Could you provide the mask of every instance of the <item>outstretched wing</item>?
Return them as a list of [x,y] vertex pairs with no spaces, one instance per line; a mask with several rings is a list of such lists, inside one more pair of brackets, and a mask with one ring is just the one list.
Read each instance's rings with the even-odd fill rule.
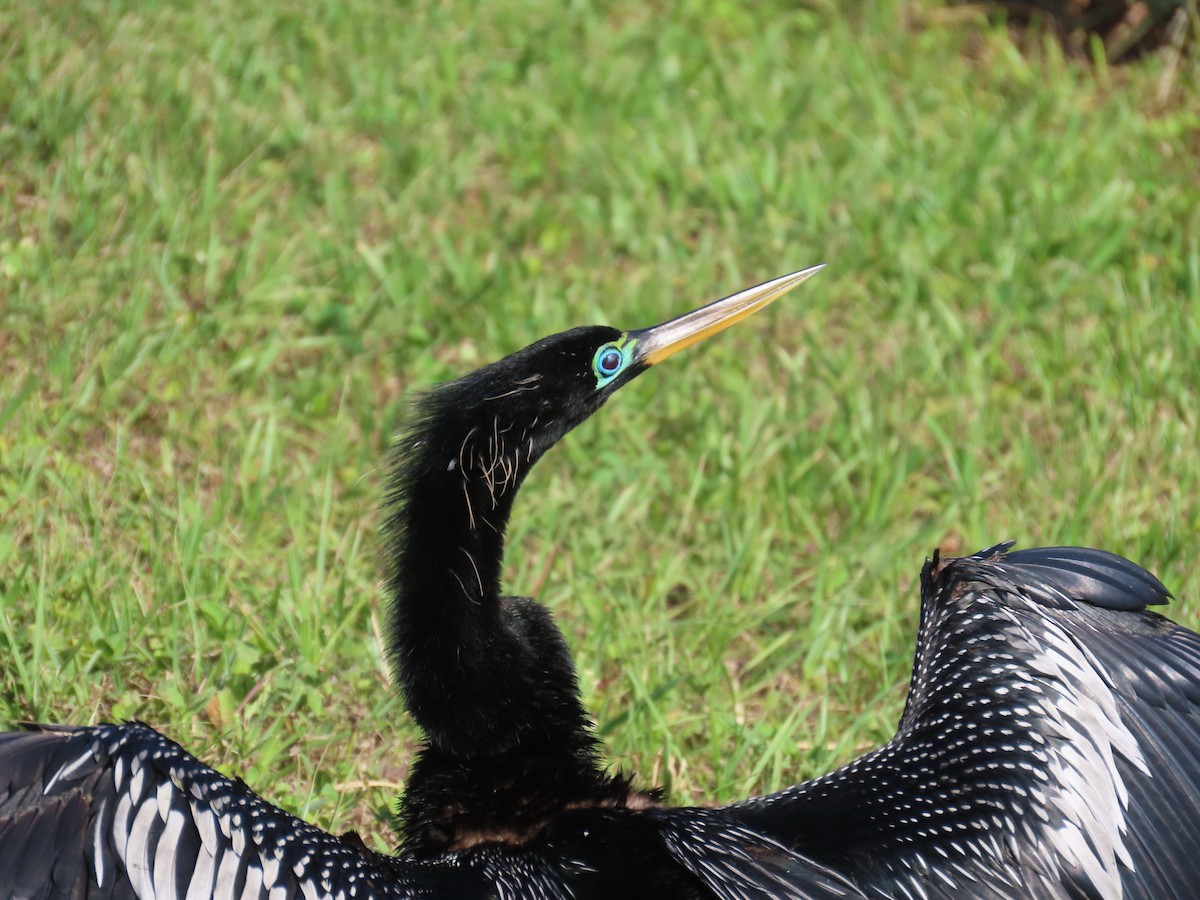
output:
[[1101,551],[1078,548],[1047,548],[1007,553],[1003,544],[969,558],[928,562],[922,574],[921,623],[909,697],[895,738],[889,744],[820,779],[734,808],[743,821],[847,874],[873,895],[928,897],[1200,897],[1200,636],[1145,609],[1170,597],[1159,580],[1127,560]]
[[437,868],[371,853],[311,826],[260,799],[241,783],[225,778],[146,725],[136,723],[80,728],[33,726],[29,731],[0,734],[0,883],[12,897],[79,898],[271,898],[355,896],[389,898],[484,896],[483,887],[465,882],[474,875],[461,870]]

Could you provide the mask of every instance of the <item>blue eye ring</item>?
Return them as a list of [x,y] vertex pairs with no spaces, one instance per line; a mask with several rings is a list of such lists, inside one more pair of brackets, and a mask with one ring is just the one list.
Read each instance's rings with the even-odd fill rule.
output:
[[624,358],[620,350],[616,346],[609,345],[601,348],[596,355],[595,364],[596,372],[603,377],[610,377],[618,373],[623,366]]
[[593,373],[597,380],[596,389],[603,388],[612,382],[628,365],[632,358],[631,351],[637,342],[625,336],[618,340],[605,343],[599,347],[593,357],[592,364]]

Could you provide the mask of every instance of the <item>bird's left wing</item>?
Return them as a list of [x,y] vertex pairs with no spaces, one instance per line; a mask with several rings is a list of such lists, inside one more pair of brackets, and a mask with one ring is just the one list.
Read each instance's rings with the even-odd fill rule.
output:
[[85,898],[200,900],[206,898],[376,897],[381,898],[470,897],[484,894],[464,881],[475,876],[462,870],[437,868],[372,853],[299,820],[257,797],[243,784],[220,775],[147,726],[135,723],[78,728],[33,725],[27,732],[0,733],[0,882],[6,896],[50,900]]

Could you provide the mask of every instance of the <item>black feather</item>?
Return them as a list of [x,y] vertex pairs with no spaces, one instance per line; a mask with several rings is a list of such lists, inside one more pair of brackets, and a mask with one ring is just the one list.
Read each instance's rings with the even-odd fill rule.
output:
[[1164,605],[1173,597],[1159,579],[1141,567],[1122,557],[1102,550],[1074,547],[1050,547],[1013,551],[1004,556],[1003,569],[1016,583],[1023,575],[1030,584],[1039,582],[1056,590],[1075,601],[1115,610],[1138,611],[1150,605]]

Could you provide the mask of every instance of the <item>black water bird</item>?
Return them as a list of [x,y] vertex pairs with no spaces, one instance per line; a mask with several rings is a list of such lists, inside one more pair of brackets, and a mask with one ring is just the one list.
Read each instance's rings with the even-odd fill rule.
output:
[[964,559],[930,561],[923,572],[921,621],[910,696],[894,741],[829,775],[775,794],[716,809],[673,808],[603,768],[566,645],[546,610],[530,599],[501,596],[500,575],[505,527],[517,488],[540,455],[646,367],[761,307],[812,274],[808,269],[736,295],[657,328],[630,332],[588,327],[556,335],[435,391],[421,403],[419,421],[398,445],[388,523],[391,606],[388,647],[408,707],[428,738],[413,765],[401,807],[402,855],[382,857],[295,820],[208,768],[144,725],[45,730],[0,736],[0,883],[22,884],[22,896],[72,896],[76,884],[90,884],[91,896],[613,897],[619,895],[669,897],[1200,897],[1200,880],[1191,864],[1200,854],[1200,637],[1146,610],[1169,596],[1159,581],[1132,563],[1101,551],[1061,548],[1009,552],[1003,545]]

